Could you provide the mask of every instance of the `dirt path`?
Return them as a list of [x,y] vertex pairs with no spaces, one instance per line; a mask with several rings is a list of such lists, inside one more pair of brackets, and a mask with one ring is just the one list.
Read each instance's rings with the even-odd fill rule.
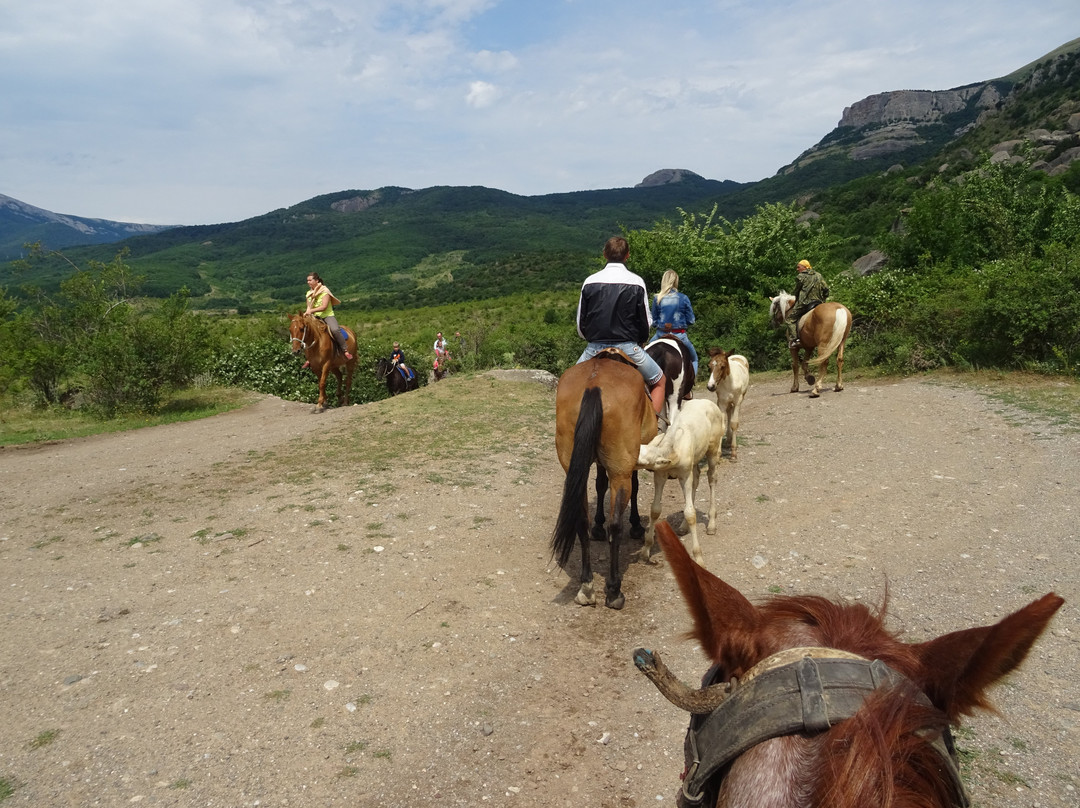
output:
[[[268,399],[239,412],[195,422],[0,453],[0,723],[0,777],[17,786],[5,806],[165,805],[270,806],[623,806],[674,805],[686,720],[632,667],[632,649],[654,647],[683,679],[693,682],[707,667],[698,650],[680,637],[690,623],[665,566],[630,565],[624,580],[625,610],[573,606],[576,582],[550,562],[547,545],[563,478],[553,452],[553,393],[535,383],[456,377],[408,396],[313,417],[308,406]],[[1077,499],[1080,435],[1009,410],[970,388],[922,380],[878,383],[852,378],[842,394],[788,395],[786,377],[756,376],[744,409],[739,462],[722,467],[720,533],[701,537],[708,567],[753,598],[776,592],[810,592],[877,603],[889,585],[891,624],[912,641],[999,618],[1050,589],[1068,601],[1021,671],[993,693],[1002,716],[979,715],[958,735],[975,805],[1061,807],[1080,804],[1080,591]],[[681,511],[674,485],[668,485],[664,514]]]

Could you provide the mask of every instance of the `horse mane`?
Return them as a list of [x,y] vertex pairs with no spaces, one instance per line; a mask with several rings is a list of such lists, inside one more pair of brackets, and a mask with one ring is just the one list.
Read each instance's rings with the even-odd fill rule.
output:
[[[782,634],[778,627],[796,625],[809,632],[815,641],[824,647],[841,649],[870,659],[880,659],[890,667],[906,676],[915,676],[919,668],[919,659],[911,646],[901,641],[883,626],[889,597],[887,590],[882,603],[874,610],[862,603],[839,603],[823,597],[808,595],[782,596],[771,598],[758,607],[763,619],[761,630],[766,636]],[[783,634],[790,633],[791,628],[784,628]],[[783,636],[777,636],[776,640],[783,642]]]
[[832,808],[863,808],[868,805],[891,808],[942,808],[955,805],[957,796],[955,787],[950,779],[942,776],[942,759],[928,742],[946,731],[948,722],[942,713],[918,701],[918,689],[910,682],[905,682],[892,689],[876,691],[869,696],[856,714],[823,733],[819,762],[819,776],[815,785],[814,805],[826,805]]

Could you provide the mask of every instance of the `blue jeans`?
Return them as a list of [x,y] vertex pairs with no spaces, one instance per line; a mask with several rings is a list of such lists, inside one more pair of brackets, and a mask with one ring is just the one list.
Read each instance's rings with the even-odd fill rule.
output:
[[610,343],[590,341],[576,363],[583,362],[595,357],[599,353],[609,348],[616,348],[622,351],[634,362],[650,389],[659,381],[663,374],[662,370],[652,358],[637,343],[627,342]]

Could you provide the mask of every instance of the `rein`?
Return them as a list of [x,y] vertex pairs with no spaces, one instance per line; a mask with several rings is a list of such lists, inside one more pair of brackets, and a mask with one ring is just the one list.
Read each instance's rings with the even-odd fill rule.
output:
[[[687,765],[680,795],[682,805],[700,806],[708,795],[714,796],[728,768],[742,753],[767,740],[795,734],[815,735],[856,714],[865,700],[874,690],[909,685],[922,705],[933,707],[928,697],[912,685],[908,679],[879,660],[872,661],[840,650],[816,648],[787,649],[757,664],[739,680],[717,684],[718,666],[707,673],[701,691],[691,691],[672,677],[653,652],[635,651],[635,663],[670,701],[687,709],[684,702],[709,695],[711,712],[700,711],[691,717],[685,744]],[[942,768],[952,783],[958,806],[968,808],[970,800],[961,780],[953,739],[947,726],[939,736],[926,739],[941,759]]]

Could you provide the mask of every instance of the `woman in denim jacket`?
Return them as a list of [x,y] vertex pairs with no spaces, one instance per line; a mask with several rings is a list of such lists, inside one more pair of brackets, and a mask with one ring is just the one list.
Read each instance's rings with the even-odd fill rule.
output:
[[695,376],[697,375],[699,362],[697,353],[687,334],[687,328],[695,322],[695,317],[690,300],[687,296],[678,291],[679,276],[675,271],[668,269],[663,276],[660,290],[651,301],[651,316],[656,329],[653,340],[663,337],[672,337],[677,339],[687,347],[692,358]]

